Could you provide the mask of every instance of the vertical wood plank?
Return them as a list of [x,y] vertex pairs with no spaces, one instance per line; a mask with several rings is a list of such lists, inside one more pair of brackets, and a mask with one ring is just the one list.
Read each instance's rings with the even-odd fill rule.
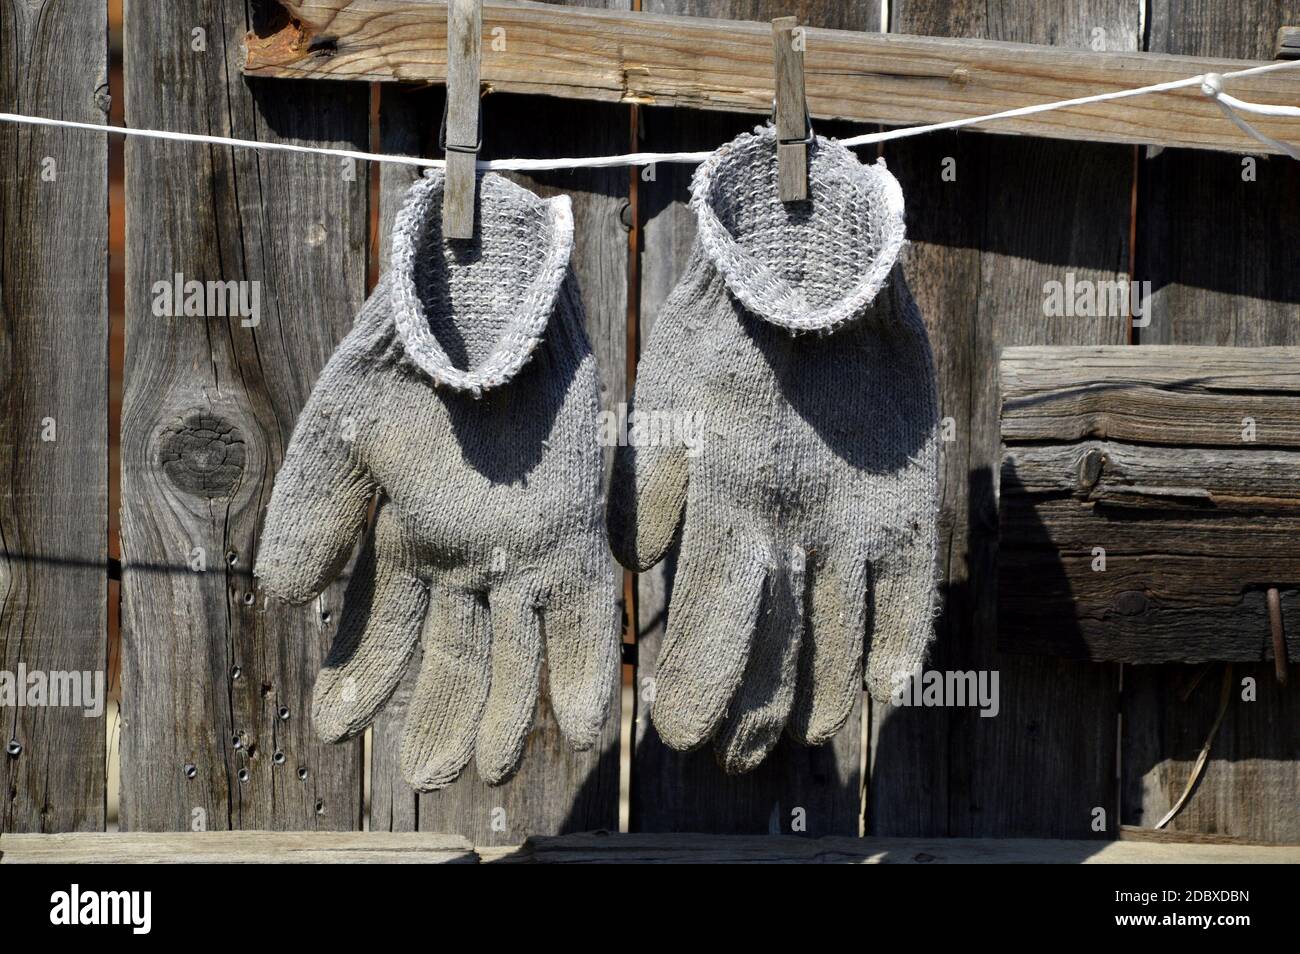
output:
[[[330,747],[318,742],[310,723],[310,692],[341,603],[341,581],[309,607],[292,609],[258,598],[250,575],[260,522],[283,451],[312,384],[364,298],[366,270],[367,169],[332,159],[133,140],[126,147],[127,242],[126,353],[122,439],[123,666],[122,683],[122,826],[136,831],[185,828],[354,829],[361,823],[361,743]],[[234,0],[131,1],[124,12],[127,125],[356,148],[368,146],[367,91],[360,86],[264,83],[239,76],[239,40],[277,7]],[[257,318],[157,314],[178,283],[228,281],[259,304]]]
[[[15,679],[23,666],[29,674],[85,673],[100,680],[100,706],[107,703],[106,628],[107,586],[107,141],[103,134],[7,125],[0,129],[0,669]],[[0,716],[0,832],[102,831],[105,823],[105,730],[103,717],[73,706],[3,707]],[[85,122],[105,123],[108,111],[105,1],[71,4],[45,0],[0,6],[0,110]]]
[[[702,831],[718,833],[788,833],[796,816],[804,822],[808,836],[858,834],[860,817],[861,710],[857,708],[839,734],[824,747],[805,748],[782,741],[758,770],[732,778],[718,768],[710,747],[684,755],[664,747],[651,722],[646,692],[652,682],[670,599],[675,556],[671,553],[664,563],[637,578],[637,617],[638,661],[630,817],[632,831]],[[644,232],[640,296],[640,341],[646,342],[660,308],[683,271],[695,233],[695,221],[687,206],[692,167],[656,167],[650,179],[642,175],[638,193]],[[806,26],[878,31],[881,17],[878,0],[776,2],[765,0],[643,0],[642,9],[650,13],[764,20],[790,13]],[[641,148],[652,151],[713,149],[758,124],[754,117],[643,108],[644,132]],[[827,123],[814,130],[825,135],[848,135],[844,127]]]
[[[421,830],[463,834],[477,845],[519,844],[526,836],[618,828],[620,707],[617,694],[600,743],[587,752],[575,753],[561,736],[544,689],[518,774],[501,786],[487,786],[471,764],[454,784],[438,792],[418,796],[400,776],[397,755],[410,678],[378,718],[373,733],[371,830]],[[624,398],[628,239],[621,220],[628,193],[626,169],[562,171],[512,178],[543,197],[564,193],[571,197],[575,223],[574,268],[586,312],[587,328],[600,370],[602,405],[608,408]],[[627,107],[496,94],[484,100],[483,158],[516,156],[549,157],[625,152],[629,134]],[[433,155],[436,151],[443,90],[412,91],[386,87],[380,104],[383,151]],[[415,173],[392,165],[381,171],[381,270],[387,267],[387,243],[391,222]],[[510,43],[509,35],[484,38],[482,57],[492,57],[494,42]],[[628,9],[627,0],[572,5]],[[418,672],[418,657],[409,672]]]
[[[904,187],[910,245],[906,271],[936,348],[942,416],[952,419],[952,440],[943,444],[941,471],[942,612],[928,669],[997,671],[1001,707],[996,717],[982,718],[976,708],[873,708],[867,831],[875,835],[1104,837],[1118,825],[1114,778],[1117,695],[1116,667],[1009,656],[996,651],[997,509],[999,440],[996,356],[1004,344],[1125,343],[1124,317],[1046,318],[1043,309],[1046,281],[1113,279],[1128,272],[1133,150],[1121,147],[959,135],[921,138],[889,145],[884,154]],[[960,36],[1088,48],[1098,36],[1107,49],[1137,49],[1140,6],[1138,0],[1007,2],[992,10],[984,2],[901,0],[891,10],[891,29],[901,33]],[[1092,831],[1093,809],[1106,810],[1107,832]]]
[[[1300,238],[1300,164],[1273,158],[1165,150],[1145,158],[1140,167],[1138,274],[1151,282],[1154,296],[1150,326],[1137,331],[1141,342],[1249,347],[1300,343],[1300,274],[1294,254]],[[1260,841],[1300,841],[1300,692],[1293,665],[1289,686],[1278,685],[1270,664],[1235,665],[1229,707],[1214,740],[1210,761],[1191,800],[1168,827],[1175,831],[1222,833]],[[1153,826],[1178,799],[1218,712],[1222,667],[1137,666],[1125,668],[1123,707],[1123,816],[1127,824]],[[1270,59],[1278,27],[1300,22],[1300,3],[1295,0],[1157,0],[1151,5],[1150,50],[1157,52]],[[1245,679],[1254,681],[1256,701],[1242,700]],[[1277,580],[1283,591],[1296,589],[1300,580]],[[1292,633],[1300,620],[1283,620]]]
[[[401,776],[399,752],[409,693],[418,672],[418,649],[405,678],[376,719],[370,731],[369,754],[370,781],[369,802],[369,830],[374,831],[419,831],[420,797]],[[432,155],[437,149],[437,126],[445,98],[444,88],[412,89],[397,87],[379,87],[379,151],[389,154]],[[376,171],[379,181],[378,234],[378,263],[380,275],[388,270],[393,226],[407,189],[421,174],[419,169],[381,163]]]

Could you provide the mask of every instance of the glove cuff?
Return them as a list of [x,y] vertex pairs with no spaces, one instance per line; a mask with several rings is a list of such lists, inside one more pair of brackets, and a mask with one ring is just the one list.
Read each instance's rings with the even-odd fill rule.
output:
[[[529,360],[556,308],[558,295],[568,268],[573,242],[573,219],[568,196],[544,200],[499,175],[488,173],[479,178],[479,227],[473,240],[452,245],[442,239],[441,214],[444,174],[434,169],[412,186],[394,224],[391,260],[391,306],[397,333],[409,358],[438,385],[477,394],[510,381]],[[487,355],[474,366],[458,367],[433,331],[435,325],[453,325],[458,339],[491,334],[495,342],[468,342],[470,355],[478,344]],[[445,314],[428,314],[425,302],[430,302]]]
[[809,146],[809,202],[785,203],[779,199],[775,129],[769,125],[740,136],[714,153],[697,169],[692,182],[691,206],[697,216],[701,246],[739,302],[756,317],[794,332],[829,332],[864,313],[888,280],[905,238],[903,195],[897,181],[881,161],[866,166],[835,140],[819,137]]

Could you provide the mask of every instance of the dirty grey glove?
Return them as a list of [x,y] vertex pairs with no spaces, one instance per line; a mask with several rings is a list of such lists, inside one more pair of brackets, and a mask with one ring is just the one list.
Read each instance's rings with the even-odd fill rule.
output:
[[[662,309],[639,367],[629,442],[617,455],[608,513],[614,553],[627,567],[642,571],[662,559],[680,532],[680,552],[657,669],[653,722],[668,746],[689,751],[713,737],[718,759],[728,772],[748,771],[764,760],[784,729],[802,744],[824,744],[845,724],[864,682],[875,698],[887,699],[896,680],[921,666],[930,639],[935,586],[938,421],[933,363],[924,327],[896,263],[904,238],[902,191],[883,165],[865,166],[836,142],[819,138],[810,148],[810,202],[785,205],[778,200],[774,133],[769,126],[733,140],[700,166],[691,187],[699,231],[685,274]],[[664,434],[687,435],[689,440],[664,441]]]
[[263,590],[296,604],[314,599],[344,566],[365,523],[372,495],[381,494],[375,520],[347,590],[338,633],[314,688],[313,717],[318,734],[331,742],[361,733],[397,688],[419,643],[424,655],[406,716],[401,752],[402,773],[418,790],[436,789],[452,782],[473,755],[486,782],[501,782],[516,769],[536,709],[542,660],[547,659],[550,700],[562,732],[578,750],[595,744],[606,716],[620,662],[617,591],[603,527],[597,372],[569,267],[573,223],[567,196],[545,201],[495,174],[480,180],[480,236],[470,245],[441,242],[440,173],[415,183],[395,224],[392,264],[323,372],[298,422],[272,495],[255,569]]

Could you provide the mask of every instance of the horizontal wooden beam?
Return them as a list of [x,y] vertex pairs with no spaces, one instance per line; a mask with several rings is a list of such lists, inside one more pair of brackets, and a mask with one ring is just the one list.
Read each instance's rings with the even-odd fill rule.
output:
[[[1004,349],[1000,365],[1002,397],[1002,435],[1004,442],[1067,441],[1096,438],[1178,446],[1222,447],[1254,451],[1267,447],[1300,448],[1300,347],[1217,348],[1154,346],[1022,347]],[[1255,423],[1250,435],[1242,432],[1247,418]]]
[[1218,863],[1294,863],[1300,859],[1300,847],[1131,840],[1126,833],[1119,841],[994,838],[892,838],[729,836],[682,834],[578,834],[532,839],[523,847],[534,863],[637,862],[672,863],[974,864],[997,863],[1081,864]]
[[459,836],[431,833],[272,831],[251,830],[177,833],[155,832],[31,834],[0,834],[0,864],[57,864],[80,863],[152,864],[189,863],[372,863],[395,864],[459,863],[478,864],[479,858],[468,841]]
[[474,848],[456,836],[420,833],[352,832],[274,832],[14,834],[0,836],[0,863],[76,863],[315,862],[374,863],[452,861],[472,863],[599,863],[674,862],[931,864],[1008,863],[1299,863],[1300,847],[1174,840],[1156,835],[1150,841],[1126,827],[1119,841],[1024,839],[932,839],[654,834],[589,833],[530,839],[522,847]]
[[[773,97],[771,24],[563,7],[537,3],[488,2],[483,9],[482,81],[489,90],[639,104],[769,113]],[[813,116],[895,126],[941,122],[1030,105],[1259,65],[1254,62],[1131,52],[1097,53],[1023,44],[806,28],[805,67],[807,96]],[[282,0],[287,15],[246,40],[244,73],[261,77],[442,83],[446,75],[446,4],[390,0]],[[995,122],[979,128],[986,132],[1123,143],[1143,143],[1259,153],[1271,150],[1228,123],[1215,105],[1193,88]],[[1227,91],[1238,98],[1269,103],[1300,104],[1300,70],[1228,81]],[[1251,122],[1278,139],[1300,142],[1300,119],[1253,118]]]

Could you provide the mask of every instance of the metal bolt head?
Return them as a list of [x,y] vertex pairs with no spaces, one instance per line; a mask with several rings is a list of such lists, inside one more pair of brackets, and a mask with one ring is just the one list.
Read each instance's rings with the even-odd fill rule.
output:
[[286,759],[284,752],[280,750],[276,750],[273,754],[272,759],[275,765],[281,765],[285,763]]
[[305,766],[298,768],[297,775],[300,780],[305,781],[308,777],[309,774],[308,770]]
[[19,756],[23,749],[22,744],[15,739],[11,739],[7,744],[6,751],[8,755],[15,758]]
[[245,768],[241,768],[237,774],[238,780],[242,783],[246,783],[250,777],[249,771]]
[[287,706],[281,706],[278,710],[278,717],[283,721],[287,721],[290,717],[290,711]]
[[197,775],[197,767],[192,763],[186,763],[183,767],[184,774],[187,779],[194,779]]

